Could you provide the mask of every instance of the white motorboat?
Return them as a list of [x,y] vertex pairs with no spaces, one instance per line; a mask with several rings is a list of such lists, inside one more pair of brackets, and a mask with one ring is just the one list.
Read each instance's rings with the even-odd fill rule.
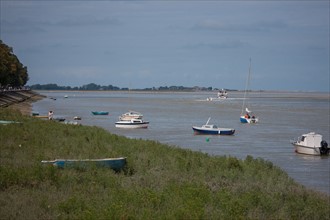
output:
[[117,128],[147,128],[149,123],[148,121],[144,121],[141,119],[132,119],[128,121],[123,121],[123,120],[116,122],[115,125]]
[[127,112],[123,114],[119,117],[119,120],[124,121],[130,121],[132,119],[142,119],[143,117],[144,116],[140,113],[135,111],[130,111],[128,112]]
[[217,98],[224,99],[228,98],[228,92],[224,89],[222,89],[222,90],[218,92],[217,96],[219,97]]
[[328,155],[330,150],[326,141],[322,140],[322,135],[318,134],[314,132],[310,132],[310,133],[301,135],[297,141],[292,141],[292,145],[293,144],[295,148],[295,152],[303,154],[312,155]]

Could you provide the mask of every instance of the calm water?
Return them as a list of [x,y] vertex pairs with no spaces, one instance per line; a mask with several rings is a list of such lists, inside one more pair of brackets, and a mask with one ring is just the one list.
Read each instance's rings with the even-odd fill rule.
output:
[[[72,120],[74,116],[81,116],[83,125],[94,125],[102,127],[113,133],[133,138],[151,139],[179,147],[207,153],[211,155],[231,155],[244,160],[248,154],[256,158],[263,158],[272,162],[284,170],[297,181],[310,188],[330,194],[330,182],[329,165],[330,157],[309,156],[296,154],[290,141],[304,133],[314,131],[323,135],[323,139],[329,143],[329,93],[272,93],[268,92],[252,93],[248,102],[255,113],[259,117],[260,123],[255,125],[240,124],[239,120],[243,99],[243,93],[230,91],[228,100],[210,102],[204,101],[208,97],[215,97],[216,93],[195,92],[191,93],[145,93],[123,92],[55,92],[44,91],[39,93],[58,99],[56,101],[46,98],[33,104],[33,110],[46,115],[49,110],[53,110],[56,116],[64,117],[68,120]],[[126,130],[115,128],[115,123],[120,115],[130,110],[139,111],[144,115],[144,120],[150,121],[149,129]],[[223,127],[233,128],[237,131],[234,136],[194,136],[191,126],[204,124],[210,116],[210,123]],[[93,116],[90,111],[109,111],[110,116]],[[68,94],[68,98],[63,97]]]

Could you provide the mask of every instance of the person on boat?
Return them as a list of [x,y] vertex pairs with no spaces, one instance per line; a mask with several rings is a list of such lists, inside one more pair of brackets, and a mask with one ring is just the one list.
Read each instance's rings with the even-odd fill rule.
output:
[[245,118],[249,119],[250,117],[249,113],[246,113]]
[[53,111],[49,111],[48,114],[48,119],[51,120],[53,119]]

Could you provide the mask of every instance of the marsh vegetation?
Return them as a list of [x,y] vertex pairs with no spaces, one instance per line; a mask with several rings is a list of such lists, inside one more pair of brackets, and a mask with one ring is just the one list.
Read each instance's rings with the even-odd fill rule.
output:
[[[0,170],[0,211],[2,219],[243,219],[247,218],[278,219],[329,219],[329,196],[306,188],[297,183],[282,170],[265,160],[248,156],[243,161],[229,156],[210,156],[204,153],[187,150],[153,141],[131,139],[112,134],[98,127],[67,125],[52,121],[47,121],[21,115],[18,111],[0,108],[0,120],[17,120],[20,124],[0,125],[1,165]],[[84,169],[58,169],[54,167],[41,165],[40,161],[61,158],[78,158],[76,159],[115,157],[127,157],[127,166],[120,172],[93,167]]]

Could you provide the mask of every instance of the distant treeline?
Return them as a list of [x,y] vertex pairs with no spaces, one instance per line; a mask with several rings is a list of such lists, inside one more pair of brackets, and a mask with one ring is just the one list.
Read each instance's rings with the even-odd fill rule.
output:
[[[218,90],[217,88],[207,87],[200,87],[196,86],[192,87],[176,86],[164,86],[148,88],[140,89],[136,89],[122,88],[115,86],[111,85],[105,86],[98,85],[94,83],[90,83],[79,87],[77,86],[73,87],[69,86],[60,86],[56,84],[43,84],[45,85],[38,84],[32,85],[29,87],[33,90],[81,90],[85,91],[90,90],[96,91],[94,90],[107,91],[127,91],[131,90],[138,91],[207,91]],[[230,89],[225,89],[228,90]]]

